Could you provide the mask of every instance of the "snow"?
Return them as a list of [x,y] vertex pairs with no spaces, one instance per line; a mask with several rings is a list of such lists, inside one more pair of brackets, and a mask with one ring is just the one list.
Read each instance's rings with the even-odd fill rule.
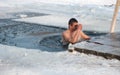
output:
[[0,7],[9,7],[9,5],[2,2],[0,2]]
[[26,18],[28,16],[23,14],[22,14],[18,15],[22,18]]
[[45,2],[49,3],[62,4],[83,4],[81,5],[88,4],[97,4],[102,5],[106,4],[107,5],[116,3],[115,2],[115,0],[73,0],[75,1],[71,0],[58,0],[60,1],[54,0],[49,1],[47,0],[43,0],[45,1],[41,0],[38,2],[42,2],[47,3]]
[[[61,5],[57,4],[53,5],[49,4],[45,5],[47,4],[42,4],[38,3],[37,5],[33,4],[32,3],[32,8],[31,5],[27,5],[26,8],[26,9],[30,9],[28,10],[35,12],[40,12],[48,14],[50,14],[52,15],[40,16],[29,18],[19,19],[15,19],[15,21],[20,21],[34,23],[42,24],[46,25],[50,25],[54,26],[63,27],[67,28],[68,27],[68,23],[67,23],[69,19],[73,17],[78,18],[76,19],[80,22],[78,23],[82,23],[84,27],[83,26],[83,30],[93,31],[108,32],[110,31],[110,28],[112,20],[114,10],[114,6],[109,6],[93,5],[86,5],[80,6],[79,4],[73,5]],[[119,27],[120,21],[120,14],[117,19],[117,23],[116,27],[115,32],[119,32],[120,26]],[[102,10],[102,14],[101,12]]]
[[[33,17],[33,18],[17,19],[15,21],[23,21],[23,22],[38,23],[38,24],[51,25],[51,26],[65,27],[66,28],[68,27],[68,23],[67,23],[70,18],[71,18],[63,15],[61,16],[61,15],[59,16],[59,15],[48,15],[48,16],[42,16],[42,17]],[[98,28],[95,28],[95,29],[91,28],[91,30],[96,30],[97,31],[97,30],[105,31],[106,30],[106,27],[109,27],[110,23],[109,21],[107,22],[106,21],[99,21],[99,22],[103,22],[104,23],[103,26],[105,26],[106,25],[106,27],[102,27],[102,28],[104,28],[104,30],[103,29],[101,30],[101,24],[96,21],[88,21],[84,19],[85,21],[84,22],[81,22],[83,25],[87,25],[88,28],[90,28],[91,26],[90,25],[92,25],[93,26],[92,24],[94,24],[94,26],[96,26],[96,23]],[[88,22],[86,23],[86,21]],[[88,24],[90,24],[88,25]],[[88,27],[89,26],[89,27]],[[99,26],[99,27],[98,27]],[[86,30],[87,30],[87,29]],[[89,30],[90,30],[90,29]]]
[[[67,52],[69,51],[55,52],[48,52],[43,50],[37,49],[29,49],[12,46],[4,45],[0,44],[0,75],[120,75],[120,61],[115,59],[111,60],[96,56],[92,55],[88,55],[81,53],[74,54]],[[69,18],[74,17],[78,19],[80,23],[84,24],[84,30],[91,30],[95,31],[108,32],[109,30],[110,25],[114,7],[96,6],[97,5],[93,6],[90,5],[86,6],[82,6],[80,5],[89,4],[93,3],[91,4],[108,5],[115,4],[115,0],[66,0],[27,0],[23,1],[19,0],[0,0],[0,7],[1,12],[0,13],[0,19],[1,17],[1,16],[8,17],[4,12],[12,11],[13,12],[20,10],[18,11],[28,11],[28,10],[32,12],[40,12],[48,14],[53,14],[51,15],[33,17],[29,18],[30,17],[19,19],[11,19],[17,21],[22,21],[31,23],[35,23],[53,26],[62,27],[67,28],[67,23]],[[116,27],[116,32],[120,31],[120,26],[118,26],[120,23],[120,18],[118,18],[117,29]],[[49,4],[44,8],[44,3],[45,3]],[[53,4],[53,9],[50,9],[52,5],[50,4]],[[5,11],[4,7],[8,7]],[[23,17],[28,15],[22,15]],[[42,4],[43,2],[43,6],[41,6]],[[9,9],[9,8],[9,7],[13,9]],[[70,12],[68,11],[73,10]],[[20,4],[20,9],[19,7]],[[102,15],[101,13],[102,10]]]
[[36,23],[45,25],[49,25],[54,26],[61,27],[65,28],[63,27],[67,28],[68,27],[67,24],[68,19],[70,19],[70,17],[68,16],[64,16],[66,15],[62,16],[64,15],[49,15],[45,16],[35,17],[30,18],[18,19],[13,19],[16,21],[20,21],[32,23]]
[[61,75],[59,74],[68,75],[74,75],[72,74],[81,75],[107,75],[105,74],[114,75],[119,75],[120,73],[120,61],[116,60],[117,59],[108,60],[104,59],[104,58],[91,55],[81,54],[83,53],[72,54],[66,51],[60,52],[48,52],[39,50],[29,49],[20,48],[12,46],[0,45],[0,61],[1,59],[0,66],[0,75],[42,75],[40,74],[47,75],[57,75],[55,74]]
[[[27,18],[19,19],[14,19],[15,21],[19,21],[33,23],[41,24],[46,25],[55,26],[59,27],[68,28],[68,21],[71,17],[72,19],[72,17],[64,15],[46,15],[48,16],[44,16],[40,17],[42,16],[38,17]],[[112,22],[108,20],[94,19],[94,16],[89,16],[91,17],[88,16],[84,18],[76,17],[78,19],[79,23],[82,23],[84,27],[83,26],[83,30],[94,31],[105,32],[109,32],[111,23]],[[115,32],[119,32],[120,30],[119,31],[120,25],[119,27],[120,22],[117,23],[118,28],[117,26]]]
[[116,0],[58,0],[60,1],[56,0],[27,0],[23,1],[19,0],[9,0],[11,1],[7,0],[1,0],[1,2],[7,2],[9,4],[22,4],[35,3],[44,3],[57,4],[68,4],[66,5],[71,4],[83,4],[81,5],[88,4],[93,4],[104,5],[108,5],[115,4]]

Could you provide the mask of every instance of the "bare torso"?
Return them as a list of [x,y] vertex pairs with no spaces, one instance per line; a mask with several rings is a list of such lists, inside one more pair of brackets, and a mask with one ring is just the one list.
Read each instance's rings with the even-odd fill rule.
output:
[[74,43],[72,44],[79,42],[83,40],[87,40],[91,38],[90,37],[86,35],[83,31],[79,30],[77,30],[73,32],[72,33],[69,29],[67,30],[62,33],[63,39],[63,43]]

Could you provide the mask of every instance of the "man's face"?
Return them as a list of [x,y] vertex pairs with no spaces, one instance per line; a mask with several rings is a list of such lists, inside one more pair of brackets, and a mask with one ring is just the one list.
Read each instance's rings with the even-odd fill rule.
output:
[[70,24],[70,28],[73,32],[74,31],[78,28],[78,22],[74,22],[74,24],[73,22],[71,26]]

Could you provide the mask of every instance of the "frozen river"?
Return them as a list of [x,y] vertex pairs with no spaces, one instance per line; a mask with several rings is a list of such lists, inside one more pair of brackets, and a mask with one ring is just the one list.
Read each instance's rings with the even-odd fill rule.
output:
[[[57,3],[51,4],[48,0],[48,3],[44,3],[46,2],[42,1],[42,3],[37,1],[37,0],[34,1],[30,0],[30,2],[26,0],[26,1],[19,4],[19,0],[14,1],[16,2],[11,2],[7,1],[5,4],[3,0],[1,0],[0,3],[0,12],[0,44],[0,75],[62,75],[114,75],[120,75],[120,61],[116,59],[108,60],[104,58],[92,55],[88,55],[81,53],[74,54],[70,53],[61,47],[60,41],[61,37],[60,36],[61,32],[65,30],[67,27],[67,22],[69,18],[74,17],[78,19],[83,25],[83,30],[89,35],[94,38],[94,37],[98,37],[104,35],[105,35],[105,33],[109,32],[109,29],[113,12],[114,6],[110,5],[112,4],[106,6],[102,5],[80,5],[76,3],[72,5],[72,1],[67,4],[62,4],[62,2],[59,4],[55,4]],[[119,32],[120,17],[118,16],[116,31],[117,32]],[[11,4],[11,6],[8,5]]]

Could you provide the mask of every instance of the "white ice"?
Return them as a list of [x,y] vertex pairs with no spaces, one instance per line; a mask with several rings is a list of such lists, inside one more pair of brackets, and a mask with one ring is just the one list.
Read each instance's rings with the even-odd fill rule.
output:
[[[84,5],[84,4],[111,5],[111,4],[115,4],[116,0],[25,0],[25,1],[21,1],[21,0],[1,0],[0,2],[4,2],[4,4],[8,4],[9,5],[9,4],[16,5],[17,4],[17,5],[20,5],[20,4],[29,4],[29,3],[52,3],[52,4],[81,4],[81,5]],[[3,3],[2,4],[3,4]]]
[[[72,54],[66,51],[60,52],[49,52],[41,50],[35,49],[30,49],[20,48],[13,46],[9,46],[0,44],[0,75],[120,75],[120,61],[115,59],[110,60],[104,59],[104,58],[92,55],[87,55],[82,53]],[[66,13],[53,14],[51,15],[34,17],[30,18],[18,19],[14,19],[17,21],[23,21],[33,23],[37,23],[47,25],[51,25],[56,26],[63,27],[67,28],[67,23],[68,19],[72,17],[76,17],[84,26],[84,30],[95,30],[99,31],[108,32],[110,26],[113,10],[114,12],[113,7],[107,7],[109,8],[98,6],[99,7],[94,6],[92,9],[88,7],[88,9],[83,10],[83,7],[82,10],[84,11],[74,11],[77,12],[73,15],[70,14],[66,15]],[[38,2],[38,7],[40,3],[45,3],[45,2],[49,3],[58,4],[66,4],[70,5],[76,3],[74,4],[85,3],[82,1],[86,1],[88,2],[87,4],[91,1],[95,4],[101,3],[99,4],[107,3],[110,5],[115,3],[115,0],[74,0],[77,2],[73,2],[73,0],[50,0],[25,0],[25,2],[20,0],[0,0],[0,7],[10,7],[12,4],[12,7],[13,7],[20,4],[28,4],[28,6],[32,5],[29,3],[31,3],[34,5],[30,7],[29,11],[31,10],[37,12],[41,12],[39,8],[37,9],[32,9],[32,7],[34,7]],[[26,7],[24,9],[21,5],[21,8],[17,10],[21,11],[24,11],[25,9],[29,9]],[[116,30],[117,31],[119,31],[120,27],[119,25]],[[17,9],[13,9],[8,11],[17,11],[15,10]],[[120,20],[118,20],[118,24],[116,25],[120,24]],[[100,13],[102,12],[99,11],[103,11],[104,15]],[[0,12],[0,16],[1,15],[5,14]],[[92,11],[92,15],[88,13]],[[97,16],[93,16],[96,14],[97,14]],[[54,13],[56,12],[51,12]],[[83,15],[78,15],[81,14]]]
[[72,54],[66,51],[60,52],[48,52],[39,50],[29,49],[20,48],[3,45],[0,45],[0,75],[57,75],[75,75],[102,75],[119,75],[120,73],[120,61],[116,60],[117,59],[108,60],[104,59],[104,58],[91,55],[81,54],[83,53]]

